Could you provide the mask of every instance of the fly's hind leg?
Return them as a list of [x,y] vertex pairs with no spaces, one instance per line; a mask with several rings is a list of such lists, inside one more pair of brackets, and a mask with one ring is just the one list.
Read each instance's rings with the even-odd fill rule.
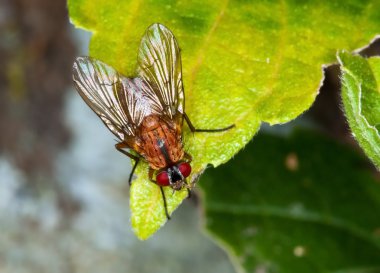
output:
[[[162,195],[164,206],[166,216],[169,221],[171,219],[168,211],[166,198],[163,188],[160,186],[159,185],[160,189]],[[150,181],[156,184],[157,184],[155,180],[153,179],[154,169],[150,168],[149,169],[148,173],[149,179]]]
[[233,124],[229,126],[224,128],[212,129],[198,129],[194,127],[186,113],[183,113],[183,117],[184,117],[192,133],[193,132],[221,132],[226,131],[236,126]]
[[130,186],[132,181],[133,175],[138,164],[140,160],[140,157],[134,155],[124,150],[125,149],[130,147],[126,144],[127,143],[122,142],[115,144],[115,148],[120,152],[134,160],[135,160],[135,163],[132,168],[131,173],[128,180]]

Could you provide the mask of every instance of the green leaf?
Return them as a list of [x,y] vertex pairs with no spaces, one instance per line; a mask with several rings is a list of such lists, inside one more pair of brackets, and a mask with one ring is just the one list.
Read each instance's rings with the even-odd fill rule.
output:
[[240,272],[314,273],[319,272],[361,272],[380,272],[380,183],[365,166],[368,165],[364,157],[358,155],[346,147],[312,133],[298,132],[287,139],[269,135],[259,135],[227,165],[209,171],[202,177],[200,185],[204,191],[204,199],[207,229],[227,250]]
[[[128,76],[135,75],[136,57],[140,40],[146,28],[153,23],[160,22],[172,30],[178,41],[182,51],[183,76],[186,98],[186,111],[197,128],[218,128],[236,123],[236,128],[225,133],[210,134],[202,133],[191,135],[185,126],[185,147],[194,159],[193,164],[194,174],[190,179],[195,180],[208,164],[217,166],[227,161],[252,138],[263,121],[273,124],[288,122],[309,108],[316,96],[323,77],[322,66],[335,61],[336,50],[344,48],[354,49],[365,45],[377,34],[380,27],[380,3],[376,1],[270,1],[200,1],[167,1],[68,0],[70,16],[75,25],[93,32],[90,47],[90,55],[107,63]],[[147,181],[147,164],[136,171],[137,177],[131,189],[132,225],[138,237],[144,239],[154,233],[166,220],[163,205],[159,200],[159,188]],[[171,212],[175,209],[186,195],[182,192],[173,194],[169,188],[165,190]]]
[[342,79],[342,97],[345,113],[350,127],[354,136],[367,155],[375,164],[380,169],[380,136],[379,132],[380,126],[380,85],[380,58],[376,57],[368,59],[345,52],[339,52],[338,57],[343,72]]

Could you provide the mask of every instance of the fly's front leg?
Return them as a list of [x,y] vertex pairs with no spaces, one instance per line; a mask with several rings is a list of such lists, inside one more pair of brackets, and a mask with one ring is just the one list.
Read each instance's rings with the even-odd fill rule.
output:
[[166,197],[164,192],[163,187],[160,186],[160,190],[163,198],[164,207],[167,219],[169,220],[171,219],[169,214],[168,211]]
[[198,129],[194,127],[186,113],[183,113],[183,115],[192,133],[193,132],[221,132],[226,131],[236,126],[233,124],[229,126],[224,128],[212,129]]
[[134,155],[124,150],[125,149],[130,147],[126,144],[127,143],[122,142],[115,144],[115,148],[120,152],[134,160],[135,160],[135,164],[134,164],[129,177],[128,182],[130,186],[132,181],[133,175],[138,164],[140,160],[140,157]]
[[156,182],[157,181],[153,179],[153,175],[155,170],[150,167],[149,166],[148,177],[149,175],[149,180],[154,183],[157,184]]
[[184,158],[188,160],[189,163],[192,162],[193,159],[191,155],[186,152],[184,154]]
[[[188,163],[192,162],[193,159],[191,155],[185,152],[184,154],[184,158],[188,160]],[[191,191],[189,187],[191,187],[187,181],[186,179],[185,181],[188,187],[187,186],[188,197],[186,198],[191,198]]]
[[188,188],[187,187],[188,196],[187,197],[188,199],[191,198],[192,194],[190,189]]

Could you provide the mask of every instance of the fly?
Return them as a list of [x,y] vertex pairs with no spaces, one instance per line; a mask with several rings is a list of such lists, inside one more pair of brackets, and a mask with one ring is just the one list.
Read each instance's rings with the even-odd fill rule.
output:
[[[167,218],[170,219],[167,208],[165,195],[162,187],[170,187],[176,191],[186,188],[190,194],[191,187],[186,179],[190,174],[192,157],[184,151],[182,132],[184,119],[192,132],[220,132],[232,129],[234,125],[218,129],[196,129],[191,122],[185,111],[185,99],[182,78],[182,69],[180,51],[177,41],[171,31],[161,24],[153,24],[146,31],[141,41],[138,55],[137,78],[127,78],[110,66],[96,59],[89,57],[78,57],[75,61],[73,67],[73,79],[77,90],[86,103],[100,118],[107,127],[120,141],[115,146],[117,150],[126,155],[135,161],[129,179],[129,184],[131,184],[134,172],[141,159],[149,163],[149,179],[160,187],[162,195]],[[135,154],[131,154],[130,150],[134,150]]]

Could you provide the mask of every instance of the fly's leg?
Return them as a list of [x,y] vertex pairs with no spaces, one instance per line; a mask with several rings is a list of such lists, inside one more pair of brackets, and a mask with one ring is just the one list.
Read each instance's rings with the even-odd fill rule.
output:
[[184,158],[188,160],[189,163],[192,162],[193,159],[191,155],[186,152],[184,154]]
[[183,113],[183,115],[192,133],[193,132],[221,132],[226,131],[236,126],[233,124],[229,126],[224,128],[212,129],[198,129],[194,127],[186,113]]
[[[162,196],[165,210],[165,212],[166,216],[169,221],[171,219],[169,214],[168,212],[166,198],[165,194],[162,187],[160,186],[159,185]],[[154,170],[155,169],[149,168],[148,177],[149,175],[149,180],[154,183],[156,184],[156,182],[153,178]]]
[[160,185],[160,188],[163,199],[164,206],[167,219],[169,220],[171,219],[169,214],[168,211],[166,199],[164,191],[162,187]]
[[[184,154],[184,158],[188,160],[188,163],[192,162],[193,159],[191,155],[185,152]],[[187,189],[188,194],[187,198],[191,198],[191,194],[192,196],[191,191],[189,187]],[[189,182],[188,184],[187,180],[185,180],[186,184],[189,186]]]
[[123,142],[122,142],[115,144],[115,148],[120,152],[134,160],[135,160],[135,164],[134,164],[129,177],[128,182],[130,186],[132,182],[133,175],[138,164],[140,160],[140,158],[139,157],[132,154],[122,149],[129,148],[129,146]]
[[149,176],[149,180],[154,183],[156,184],[156,180],[153,179],[154,169],[153,170],[150,166],[149,168],[148,175]]
[[192,194],[190,189],[188,188],[187,187],[188,196],[187,197],[188,199],[191,198]]

